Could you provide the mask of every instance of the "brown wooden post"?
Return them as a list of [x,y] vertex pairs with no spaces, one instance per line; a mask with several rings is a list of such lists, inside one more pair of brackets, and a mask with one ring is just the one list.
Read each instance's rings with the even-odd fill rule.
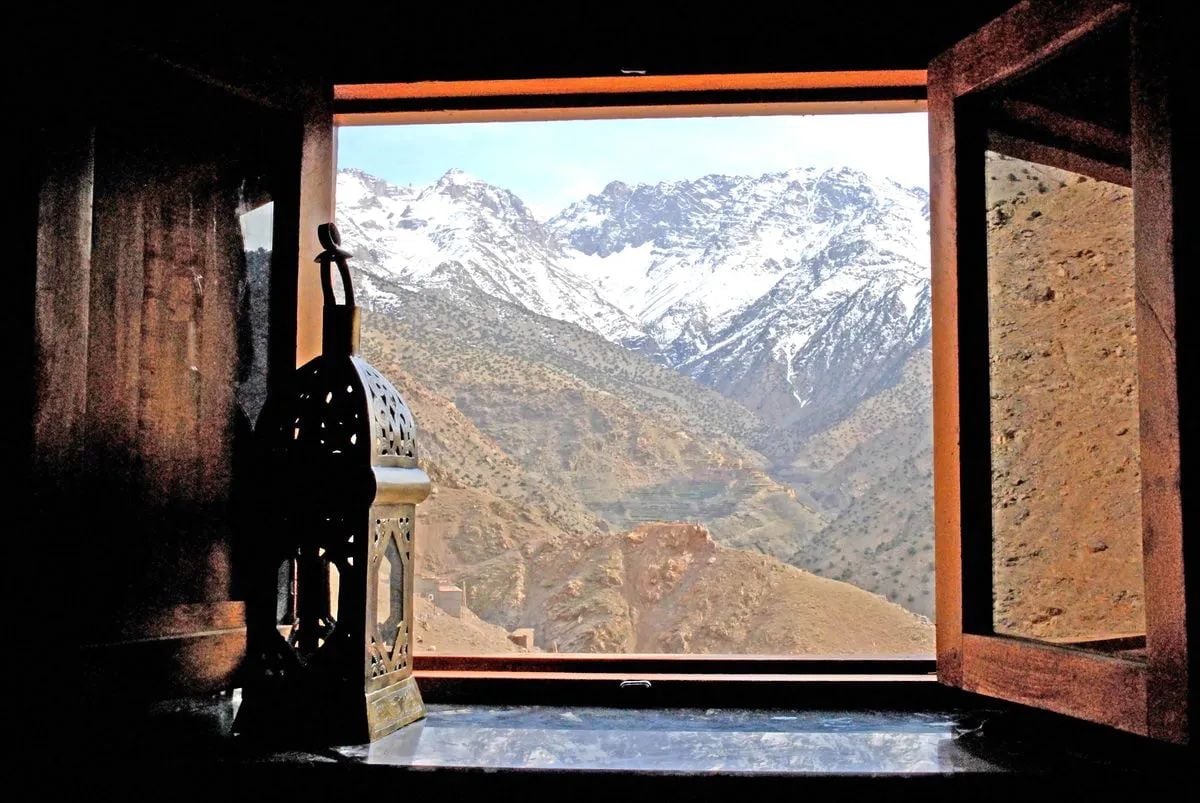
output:
[[35,304],[35,353],[33,443],[36,465],[61,475],[78,468],[85,438],[87,398],[87,358],[92,240],[92,212],[94,177],[94,135],[92,127],[74,126],[56,131],[45,148],[47,169],[39,194]]
[[1149,675],[1147,686],[1148,734],[1172,741],[1187,741],[1189,719],[1188,617],[1195,614],[1188,604],[1183,512],[1181,423],[1185,414],[1181,402],[1177,303],[1180,279],[1197,267],[1185,257],[1195,226],[1181,211],[1185,193],[1178,173],[1181,148],[1193,148],[1196,142],[1180,135],[1184,114],[1174,93],[1182,79],[1178,54],[1171,37],[1171,21],[1175,15],[1165,3],[1134,6],[1132,63],[1132,168],[1134,183],[1136,310],[1140,411],[1143,541]]
[[336,134],[332,117],[332,98],[330,94],[314,98],[304,114],[302,125],[302,139],[298,231],[294,232],[298,240],[299,271],[296,282],[296,343],[295,366],[303,365],[321,353],[322,295],[319,274],[309,255],[322,251],[316,235],[319,224],[333,220],[336,183]]

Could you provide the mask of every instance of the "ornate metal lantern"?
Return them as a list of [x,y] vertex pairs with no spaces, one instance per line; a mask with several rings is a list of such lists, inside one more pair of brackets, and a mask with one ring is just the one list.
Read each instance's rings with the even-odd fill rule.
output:
[[[318,231],[324,251],[318,256],[324,296],[322,354],[299,369],[285,392],[267,400],[257,427],[270,508],[260,514],[254,557],[259,581],[247,598],[248,650],[247,673],[236,729],[245,734],[321,743],[358,743],[376,739],[426,714],[411,669],[414,506],[429,495],[430,479],[417,465],[413,422],[409,409],[386,378],[355,354],[359,336],[359,310],[355,306],[347,259],[334,224],[324,224]],[[336,305],[331,272],[336,264],[344,289],[346,304]]]

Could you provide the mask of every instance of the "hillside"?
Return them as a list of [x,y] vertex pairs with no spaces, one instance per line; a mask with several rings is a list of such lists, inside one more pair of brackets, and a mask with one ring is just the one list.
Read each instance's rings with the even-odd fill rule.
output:
[[933,652],[932,629],[928,621],[849,584],[821,578],[764,555],[719,546],[702,526],[675,523],[641,525],[630,533],[548,543],[531,556],[529,575],[540,578],[527,601],[528,622],[558,651],[864,655],[925,655]]
[[[816,577],[767,555],[719,546],[707,531],[695,525],[644,524],[625,534],[592,515],[573,497],[571,484],[547,483],[526,470],[450,402],[398,367],[395,357],[378,350],[380,337],[368,327],[367,356],[397,380],[418,422],[422,462],[436,482],[433,494],[418,510],[417,575],[444,579],[466,589],[468,608],[479,619],[449,617],[432,606],[419,625],[420,649],[509,651],[505,632],[518,627],[534,627],[538,649],[562,651],[739,652],[820,654],[925,653],[931,649],[932,628],[929,622],[849,584]],[[856,610],[867,617],[850,622]],[[746,503],[740,509],[754,511],[756,504]]]
[[509,640],[507,631],[483,620],[467,609],[458,617],[449,614],[427,599],[417,596],[414,602],[414,639],[416,652],[471,655],[528,652]]
[[[489,316],[490,304],[452,324],[449,310],[471,309],[465,302],[452,303],[433,290],[418,295],[397,290],[408,302],[403,315],[367,312],[363,345],[369,358],[395,378],[416,410],[431,387],[453,398],[431,406],[421,415],[422,448],[448,486],[486,488],[533,519],[550,515],[567,532],[584,532],[597,518],[614,533],[647,521],[676,520],[705,522],[719,543],[764,553],[828,577],[849,581],[927,616],[932,616],[928,398],[928,350],[896,388],[869,400],[839,428],[813,443],[813,461],[772,473],[767,458],[720,431],[712,412],[729,403],[673,372],[577,328],[515,310]],[[752,418],[734,406],[733,410],[753,433]],[[520,524],[514,537],[530,539],[530,527]],[[597,388],[576,373],[601,383]],[[926,495],[907,491],[924,486]]]
[[993,519],[995,532],[996,628],[1001,632],[1052,639],[1144,633],[1138,420],[1137,355],[1134,306],[1132,195],[1128,188],[993,154],[988,161],[989,291],[992,314]]
[[847,418],[807,440],[803,452],[788,468],[779,472],[780,478],[806,490],[813,498],[812,504],[829,518],[826,525],[810,540],[801,542],[790,562],[873,591],[928,617],[933,615],[934,588],[932,521],[933,517],[931,376],[931,353],[927,345],[909,358],[896,385],[860,403]]
[[[467,302],[452,303],[431,290],[417,295],[399,291],[410,302],[402,316],[368,313],[365,318],[364,354],[382,368],[421,378],[417,384],[451,400],[461,423],[468,421],[527,474],[529,491],[511,486],[532,509],[556,511],[577,503],[615,532],[648,520],[694,520],[707,522],[722,543],[766,552],[784,560],[792,556],[796,537],[824,526],[822,515],[799,500],[791,487],[770,478],[767,459],[721,428],[723,410],[730,411],[725,421],[742,419],[752,432],[753,418],[735,405],[674,372],[578,328],[513,309],[497,315],[492,304],[479,309],[477,315],[463,315]],[[500,476],[486,459],[466,455],[456,462],[465,484],[474,487],[483,477],[494,488]]]

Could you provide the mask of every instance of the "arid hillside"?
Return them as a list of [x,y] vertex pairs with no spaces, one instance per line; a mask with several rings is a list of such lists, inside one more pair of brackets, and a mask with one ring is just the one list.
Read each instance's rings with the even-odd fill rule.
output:
[[[564,519],[568,531],[596,530],[625,531],[644,521],[704,521],[721,544],[768,553],[785,561],[791,558],[798,542],[822,530],[827,519],[768,473],[769,460],[746,442],[757,439],[761,426],[748,412],[690,379],[568,324],[515,311],[508,317],[495,314],[493,304],[477,308],[467,298],[455,303],[433,291],[407,295],[413,306],[400,318],[373,311],[364,317],[364,353],[410,395],[429,393],[442,399],[417,423],[432,434],[432,463],[463,488],[484,488],[505,499],[525,504],[529,515]],[[515,466],[523,472],[519,480],[511,473]]]
[[1138,391],[1135,381],[1137,354],[1134,311],[1132,197],[1128,188],[993,154],[988,161],[988,234],[991,360],[995,618],[997,631],[1056,640],[1144,633],[1138,445]]
[[[417,626],[418,647],[443,653],[515,651],[506,633],[521,626],[534,628],[536,649],[569,652],[667,652],[797,654],[928,654],[932,649],[932,627],[927,620],[853,585],[816,576],[758,551],[724,547],[703,527],[684,523],[631,524],[628,532],[592,510],[569,472],[559,475],[545,458],[512,458],[506,446],[537,443],[553,427],[601,420],[599,411],[632,422],[643,443],[633,456],[597,446],[592,476],[623,470],[607,481],[634,492],[654,474],[636,462],[657,461],[662,476],[703,470],[723,479],[713,482],[713,494],[737,494],[722,522],[752,534],[764,521],[782,531],[787,511],[774,511],[770,505],[800,505],[783,485],[763,482],[760,488],[741,489],[738,480],[751,484],[761,470],[744,466],[756,455],[743,449],[741,468],[726,455],[684,431],[665,428],[610,393],[600,393],[575,378],[529,365],[490,374],[507,382],[521,381],[530,404],[544,405],[540,415],[552,423],[530,425],[533,435],[514,425],[485,432],[457,406],[400,366],[398,354],[421,355],[419,345],[399,349],[398,326],[389,321],[384,333],[367,326],[366,355],[401,386],[418,423],[421,460],[434,480],[434,494],[418,509],[417,574],[450,582],[464,590],[468,612],[454,618],[422,599]],[[481,397],[488,388],[488,372],[470,372],[473,382],[457,379]],[[556,448],[586,449],[578,432],[551,442]],[[694,503],[699,514],[716,502],[699,497]],[[463,364],[450,361],[440,368],[463,370]],[[467,350],[458,359],[480,359]],[[435,369],[421,379],[438,379]],[[501,404],[512,404],[493,389]],[[646,491],[647,513],[653,496]]]
[[[625,534],[557,535],[521,548],[513,546],[478,564],[444,572],[467,590],[467,603],[473,612],[456,619],[427,604],[433,613],[418,617],[418,651],[431,644],[440,653],[517,651],[503,640],[507,628],[533,627],[537,649],[564,652],[925,656],[933,652],[933,630],[928,620],[847,583],[821,578],[765,555],[718,546],[704,528],[693,524],[643,524]],[[420,535],[432,541],[437,531],[428,527]],[[433,505],[432,517],[438,517],[444,497]]]
[[434,603],[419,595],[415,598],[414,611],[414,639],[416,652],[463,655],[477,655],[528,652],[509,640],[506,630],[481,619],[468,609],[456,617],[441,609]]
[[528,568],[493,552],[497,544],[529,545],[559,533],[588,536],[627,533],[646,523],[700,523],[719,546],[760,554],[822,577],[845,581],[933,619],[929,340],[930,313],[928,197],[922,188],[848,167],[797,166],[751,175],[710,174],[632,186],[616,180],[546,218],[511,189],[451,165],[435,183],[399,184],[350,164],[338,173],[339,224],[351,252],[364,315],[366,355],[416,395],[431,394],[428,459],[442,496],[425,569],[461,578],[487,619],[511,628],[519,618],[513,598],[529,591]]
[[907,361],[896,384],[856,406],[850,416],[807,440],[801,453],[782,476],[810,494],[813,506],[828,518],[827,524],[810,540],[802,541],[790,563],[810,568],[823,576],[843,580],[903,604],[908,610],[933,616],[932,458],[931,351],[925,346]]
[[[403,310],[372,310],[363,317],[366,356],[394,377],[407,397],[428,393],[442,400],[417,419],[427,436],[421,446],[443,478],[461,488],[485,489],[535,519],[549,517],[570,532],[625,531],[647,521],[702,521],[719,544],[764,553],[828,578],[846,580],[932,619],[930,432],[928,348],[921,349],[902,369],[893,387],[860,403],[843,423],[814,437],[791,465],[779,466],[763,454],[776,436],[745,409],[669,369],[577,327],[469,295],[452,297],[434,289],[415,294],[390,286],[388,293],[405,301]],[[512,519],[521,539],[528,535],[520,519]]]
[[549,542],[529,558],[529,576],[538,577],[526,609],[539,620],[530,623],[545,635],[546,644],[564,651],[850,655],[927,655],[934,649],[929,621],[847,583],[821,578],[765,555],[720,546],[698,524],[643,524],[628,533]]

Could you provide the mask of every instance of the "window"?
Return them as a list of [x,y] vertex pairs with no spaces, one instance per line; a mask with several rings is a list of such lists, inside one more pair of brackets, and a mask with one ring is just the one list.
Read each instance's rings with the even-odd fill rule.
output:
[[[1173,132],[1167,107],[1173,86],[1163,82],[1179,52],[1147,45],[1170,40],[1158,18],[1133,14],[1134,56],[1128,50],[1128,6],[1094,3],[1065,12],[1037,2],[1020,6],[935,60],[930,75],[930,105],[932,277],[937,676],[943,683],[1174,740],[1186,739],[1188,666],[1179,448],[1180,415],[1175,348],[1175,252],[1186,233],[1174,213]],[[1026,163],[1022,171],[1059,170],[1118,185],[1132,184],[1134,241],[1137,428],[1145,634],[1143,648],[1135,620],[1103,632],[1019,632],[1004,633],[993,591],[997,585],[1019,585],[1003,574],[1011,534],[1002,515],[993,520],[992,439],[992,424],[989,275],[1001,278],[1000,264],[989,274],[985,152]],[[676,78],[540,81],[524,83],[375,85],[336,89],[332,121],[343,125],[632,117],[670,105],[669,114],[810,112],[846,104],[858,111],[918,111],[921,78],[887,73],[868,76],[707,76]],[[611,660],[564,659],[561,655],[523,661],[421,657],[425,670],[621,668],[622,673],[646,669],[634,656]],[[756,659],[704,662],[691,658],[673,663],[679,672],[755,672],[859,671],[863,663]],[[302,186],[301,210],[323,220],[333,215],[333,146],[319,124],[311,159],[330,168]],[[300,280],[298,357],[312,354],[312,289]],[[997,87],[1018,87],[1029,77],[1052,92],[1042,97],[1012,97],[1020,104],[995,104]],[[1125,150],[1113,114],[1131,81],[1139,88],[1126,108]],[[1063,53],[1088,54],[1087,42],[1108,42],[1107,57],[1057,60]],[[1053,88],[1078,87],[1083,108],[1056,103]],[[1129,599],[1137,584],[1137,570],[1118,581]],[[1015,126],[997,126],[996,109],[1017,118]],[[1038,66],[1055,61],[1067,71],[1041,73]],[[1135,534],[1121,539],[1124,549],[1137,542]]]
[[339,130],[337,219],[356,268],[367,358],[397,379],[419,422],[421,454],[437,491],[419,510],[416,647],[418,654],[597,653],[727,654],[910,658],[933,654],[933,571],[926,119],[910,102],[906,114],[738,115],[736,105],[668,119],[669,107],[629,118],[353,126]]

